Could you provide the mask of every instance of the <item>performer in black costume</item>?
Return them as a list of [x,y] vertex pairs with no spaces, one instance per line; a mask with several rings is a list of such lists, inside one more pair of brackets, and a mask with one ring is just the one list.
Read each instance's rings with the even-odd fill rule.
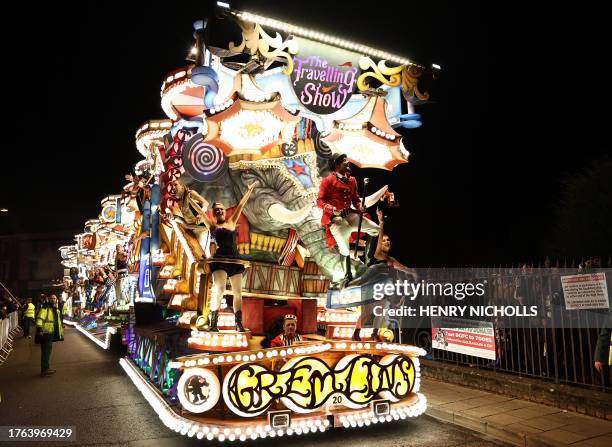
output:
[[[227,278],[229,277],[233,293],[233,306],[237,331],[246,332],[242,322],[242,274],[245,269],[241,263],[212,262],[210,266],[213,282],[213,289],[211,293],[209,331],[218,332],[217,321],[221,300],[225,292]],[[257,182],[248,185],[247,191],[237,206],[230,218],[226,220],[226,209],[221,203],[215,202],[212,206],[215,222],[210,221],[204,213],[199,214],[198,220],[204,222],[214,239],[217,248],[213,258],[224,258],[239,259],[236,241],[236,224]]]

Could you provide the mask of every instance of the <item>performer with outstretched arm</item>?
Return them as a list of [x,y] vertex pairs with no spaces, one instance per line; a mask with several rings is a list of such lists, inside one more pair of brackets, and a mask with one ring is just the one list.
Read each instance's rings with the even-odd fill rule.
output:
[[[352,278],[349,240],[351,233],[357,231],[359,222],[359,215],[365,211],[362,207],[358,192],[356,179],[350,175],[349,162],[346,154],[334,154],[329,161],[330,168],[333,172],[321,182],[317,202],[318,207],[323,209],[322,224],[327,229],[327,240],[330,247],[337,246],[340,255],[344,257],[344,278],[341,284],[346,285]],[[361,230],[371,236],[376,236],[378,232],[378,225],[364,216],[362,221]]]
[[[227,278],[229,277],[233,293],[233,306],[237,331],[246,332],[242,322],[242,274],[245,269],[241,263],[211,262],[210,269],[212,274],[213,286],[210,305],[210,318],[209,331],[218,332],[217,321],[221,300],[225,292]],[[236,241],[236,224],[256,184],[255,182],[247,186],[247,190],[230,218],[226,220],[226,210],[222,203],[216,202],[212,204],[214,222],[208,219],[204,212],[198,214],[198,221],[203,221],[210,231],[217,248],[213,258],[226,258],[239,259]]]
[[400,270],[412,275],[416,281],[416,270],[406,267],[389,254],[391,247],[391,239],[384,231],[384,213],[378,209],[376,211],[379,224],[379,234],[375,252],[373,257],[368,261],[368,266],[385,263],[390,267]]

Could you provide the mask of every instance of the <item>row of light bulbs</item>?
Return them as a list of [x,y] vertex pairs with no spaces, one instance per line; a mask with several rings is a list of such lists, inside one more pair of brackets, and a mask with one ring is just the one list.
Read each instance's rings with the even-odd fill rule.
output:
[[329,310],[324,311],[326,312],[319,312],[317,318],[318,322],[332,322],[336,323],[340,322],[345,323],[355,323],[358,319],[361,313],[355,312],[346,313],[344,312],[336,312]]
[[[255,361],[259,359],[279,357],[283,358],[292,355],[301,355],[322,352],[333,348],[331,343],[313,345],[293,348],[263,350],[256,353],[230,355],[232,354],[211,356],[207,355],[201,358],[170,362],[169,366],[176,369],[184,367],[188,367],[203,366],[212,364]],[[425,351],[420,348],[406,345],[382,343],[350,343],[340,342],[333,345],[334,349],[351,350],[349,351],[362,350],[368,350],[373,349],[387,351],[397,351],[409,353],[415,355],[425,355]],[[418,370],[419,362],[417,357],[413,357],[413,361]],[[372,328],[365,328],[360,331],[368,331],[371,337]],[[213,334],[213,339],[218,336],[218,334]],[[366,337],[366,332],[362,336]]]
[[416,417],[424,413],[427,407],[427,401],[425,396],[421,393],[417,393],[418,398],[417,402],[411,405],[402,407],[398,407],[391,409],[390,414],[384,415],[376,416],[373,411],[367,411],[358,413],[354,413],[346,416],[342,415],[340,416],[339,420],[345,428],[350,428],[369,426],[373,424],[396,421],[410,417]]
[[162,85],[161,102],[161,106],[163,110],[170,119],[174,121],[178,120],[178,116],[175,112],[172,106],[172,102],[175,96],[180,93],[190,88],[194,88],[198,86],[192,82],[190,78],[185,78],[181,80],[176,82],[166,90],[164,90],[166,84]]
[[384,51],[375,49],[371,47],[304,28],[247,12],[237,12],[236,15],[241,19],[245,21],[276,29],[288,33],[330,44],[353,51],[394,62],[403,65],[411,65],[423,68],[407,59]]
[[234,103],[234,99],[230,98],[230,99],[219,105],[211,108],[208,111],[211,115],[222,111],[228,108]]
[[243,362],[261,360],[265,358],[270,359],[277,357],[285,357],[289,355],[300,355],[318,353],[331,349],[332,345],[329,343],[320,344],[307,346],[289,347],[280,350],[276,349],[262,350],[256,353],[246,354],[227,355],[207,356],[196,359],[192,359],[183,361],[174,361],[169,363],[169,367],[177,369],[183,367],[191,367],[222,363]]
[[371,127],[371,132],[375,133],[375,134],[384,138],[388,140],[393,141],[396,139],[396,136],[392,134],[386,132],[374,126]]
[[354,131],[358,131],[362,129],[363,129],[363,123],[338,123],[338,128],[342,130]]
[[185,70],[181,70],[172,75],[168,76],[162,85],[162,90],[164,89],[166,85],[176,80],[181,79],[185,77],[187,73]]
[[204,332],[203,335],[193,336],[188,339],[188,343],[202,346],[230,348],[248,348],[248,341],[245,335],[239,334],[216,334],[211,337],[209,332]]
[[[355,327],[353,326],[336,326],[333,331],[332,338],[337,339],[351,339],[354,333]],[[359,335],[361,339],[371,338],[373,330],[372,328],[361,328]],[[343,347],[338,349],[344,349]]]

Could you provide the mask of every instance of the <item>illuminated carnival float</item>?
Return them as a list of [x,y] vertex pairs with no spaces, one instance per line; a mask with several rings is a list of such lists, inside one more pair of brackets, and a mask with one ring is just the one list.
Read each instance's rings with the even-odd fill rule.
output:
[[[62,296],[66,306],[64,320],[65,324],[72,325],[101,347],[108,349],[114,334],[124,334],[129,320],[130,303],[132,303],[136,292],[138,275],[128,272],[116,272],[115,259],[118,244],[128,248],[132,243],[138,226],[137,211],[133,197],[125,193],[105,197],[101,202],[101,211],[98,218],[86,220],[84,227],[85,232],[75,235],[75,245],[59,247],[65,272]],[[137,172],[141,163],[134,168]]]
[[[421,348],[394,342],[392,332],[360,327],[361,287],[336,287],[345,273],[341,257],[328,244],[316,201],[322,179],[329,174],[328,159],[341,152],[357,167],[392,170],[409,159],[398,128],[411,129],[422,124],[413,107],[429,98],[416,86],[425,69],[409,60],[359,44],[289,24],[220,6],[214,18],[194,23],[195,44],[188,64],[167,74],[161,86],[161,106],[168,118],[144,122],[136,132],[136,147],[143,157],[121,195],[115,198],[114,221],[110,212],[77,238],[76,247],[62,247],[70,264],[96,265],[110,262],[118,239],[128,247],[130,277],[134,280],[130,325],[123,328],[129,354],[119,362],[167,426],[187,436],[232,441],[324,431],[334,427],[359,427],[417,416],[425,411],[426,399],[420,392],[419,356],[425,353]],[[224,204],[229,221],[237,211],[235,240],[238,257],[226,258],[216,256],[206,221],[214,221],[214,204]],[[222,261],[246,269],[241,279],[242,309],[232,313],[236,291],[229,287],[219,296],[213,281],[215,263]],[[269,345],[289,319],[301,336],[287,346]],[[363,199],[366,208],[374,205],[388,194],[384,186]],[[359,260],[350,260],[357,282],[369,271]],[[236,31],[239,43],[219,37],[227,31]],[[218,311],[212,308],[213,301],[221,304]],[[246,330],[235,329],[240,322]]]

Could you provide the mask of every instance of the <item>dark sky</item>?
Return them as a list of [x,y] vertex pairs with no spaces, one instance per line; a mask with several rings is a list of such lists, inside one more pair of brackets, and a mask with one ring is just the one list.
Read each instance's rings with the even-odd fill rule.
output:
[[[426,65],[439,63],[443,74],[431,90],[434,102],[416,110],[423,115],[423,128],[404,132],[412,163],[398,167],[390,178],[383,172],[357,172],[358,177],[370,176],[375,187],[387,180],[403,206],[391,214],[390,227],[397,257],[416,264],[506,263],[523,259],[535,259],[548,249],[543,242],[555,226],[554,210],[562,192],[562,181],[604,155],[603,147],[584,137],[575,141],[568,128],[587,118],[583,114],[561,109],[553,126],[540,124],[550,113],[542,87],[552,78],[564,78],[561,107],[573,102],[588,85],[572,83],[573,70],[568,65],[556,72],[540,69],[541,58],[556,59],[549,50],[556,39],[541,32],[543,40],[520,42],[506,36],[502,49],[498,42],[497,15],[463,3],[445,6],[437,2],[383,2],[356,7],[354,2],[314,1],[231,1],[234,8],[259,13],[346,38],[408,57]],[[159,88],[165,73],[184,64],[184,57],[193,43],[191,22],[207,14],[208,1],[180,2],[180,6],[157,7],[148,2],[97,3],[72,7],[49,5],[14,16],[12,28],[4,30],[5,58],[13,63],[5,66],[5,105],[15,124],[5,128],[0,206],[11,210],[0,218],[0,233],[65,229],[81,231],[84,221],[99,214],[101,197],[118,192],[124,183],[123,177],[140,158],[134,143],[134,132],[144,120],[165,117],[160,106]],[[524,34],[523,24],[513,24],[513,33]]]

